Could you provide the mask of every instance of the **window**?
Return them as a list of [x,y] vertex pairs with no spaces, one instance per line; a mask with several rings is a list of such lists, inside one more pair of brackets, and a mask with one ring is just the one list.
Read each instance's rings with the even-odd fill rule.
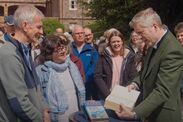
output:
[[77,2],[76,4],[77,0],[69,0],[69,10],[77,10]]
[[2,6],[0,6],[0,16],[4,16],[4,7]]

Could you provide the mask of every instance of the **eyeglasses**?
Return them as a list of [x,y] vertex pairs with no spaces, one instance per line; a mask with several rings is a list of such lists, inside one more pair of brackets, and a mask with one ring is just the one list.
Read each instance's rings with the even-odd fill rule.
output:
[[64,51],[68,48],[66,47],[68,46],[62,45],[58,47],[54,50],[55,53],[59,53]]
[[85,35],[85,37],[88,37],[92,35],[93,34],[89,34]]
[[83,32],[80,32],[76,33],[73,34],[77,35],[83,35],[85,33]]

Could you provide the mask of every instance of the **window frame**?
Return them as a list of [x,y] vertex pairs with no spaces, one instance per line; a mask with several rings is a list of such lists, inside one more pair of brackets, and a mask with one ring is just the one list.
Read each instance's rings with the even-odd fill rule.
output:
[[[77,0],[69,0],[69,10],[77,10]],[[73,2],[73,3],[72,4],[72,2]]]

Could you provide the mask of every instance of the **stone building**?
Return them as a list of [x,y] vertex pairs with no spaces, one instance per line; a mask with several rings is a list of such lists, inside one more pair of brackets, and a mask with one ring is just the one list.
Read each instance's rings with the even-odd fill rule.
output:
[[[83,9],[77,2],[77,0],[49,0],[51,1],[47,2],[47,10],[50,10],[48,11],[47,12],[47,16],[56,17],[58,17],[59,21],[64,24],[66,28],[71,24],[75,24],[86,25],[91,22],[95,20],[90,17],[86,17],[84,13],[87,11]],[[89,1],[91,0],[86,0]]]
[[19,5],[27,4],[31,4],[35,6],[39,9],[44,13],[46,17],[53,17],[57,19],[62,23],[64,24],[66,28],[71,24],[77,24],[86,25],[94,20],[90,17],[86,17],[83,13],[86,11],[77,3],[77,0],[0,0],[0,23],[2,24],[4,20],[4,16],[11,15],[13,14],[16,9]]

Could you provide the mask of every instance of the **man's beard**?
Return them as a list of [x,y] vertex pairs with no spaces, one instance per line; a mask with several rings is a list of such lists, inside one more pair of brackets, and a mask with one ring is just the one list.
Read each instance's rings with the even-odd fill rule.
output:
[[40,35],[36,34],[38,35],[33,36],[33,37],[27,34],[27,36],[29,40],[29,42],[34,44],[35,45],[39,44],[39,41],[38,41],[40,37]]

